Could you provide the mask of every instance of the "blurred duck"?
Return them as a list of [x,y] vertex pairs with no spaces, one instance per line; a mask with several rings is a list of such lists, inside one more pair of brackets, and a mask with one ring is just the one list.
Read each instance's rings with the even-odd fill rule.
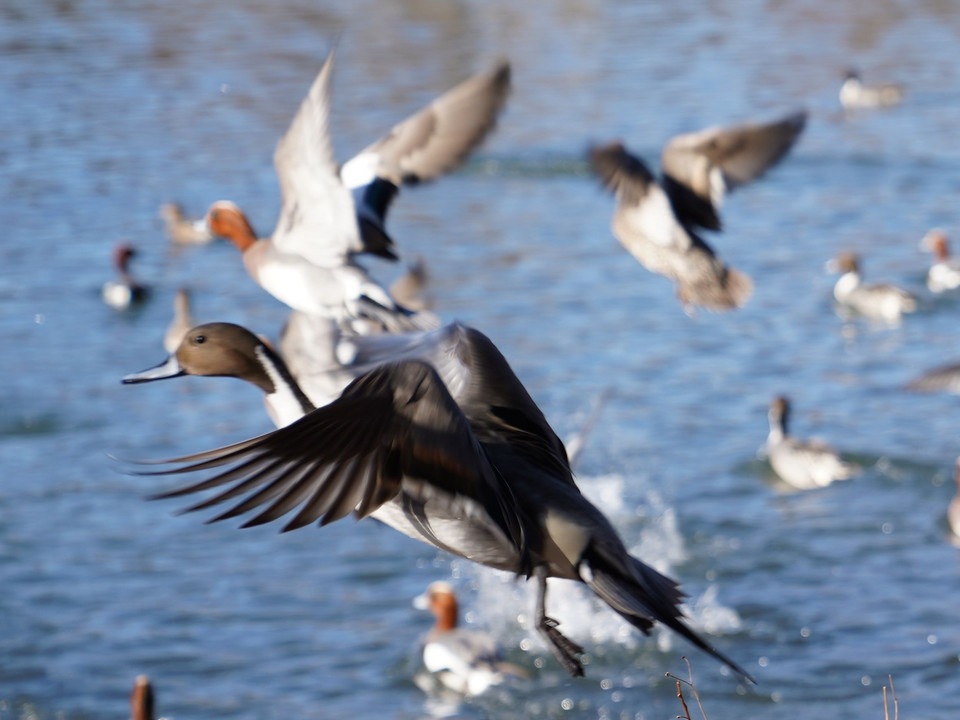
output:
[[185,288],[179,288],[176,293],[174,299],[174,316],[166,331],[164,338],[164,349],[169,353],[174,353],[189,330],[197,325],[192,316],[189,290]]
[[716,312],[741,307],[752,295],[753,283],[748,276],[724,264],[706,242],[698,236],[697,229],[721,230],[719,211],[725,193],[756,179],[785,156],[805,126],[806,112],[797,112],[774,122],[710,128],[699,132],[673,137],[664,148],[661,159],[662,177],[658,180],[641,160],[631,154],[618,142],[590,149],[589,158],[593,170],[618,200],[612,223],[613,234],[644,267],[675,282],[678,299],[688,311],[697,306]]
[[927,371],[907,384],[907,389],[920,392],[944,392],[956,394],[960,394],[960,364],[955,363],[938,367]]
[[186,217],[181,207],[175,203],[164,203],[160,208],[159,215],[164,221],[167,234],[170,240],[177,244],[204,244],[213,241],[213,236],[204,218],[193,220]]
[[130,696],[130,712],[131,720],[154,720],[154,694],[153,687],[147,675],[139,675],[136,679],[133,689]]
[[903,314],[915,312],[918,306],[916,297],[905,290],[889,284],[862,284],[858,256],[850,252],[843,252],[827,265],[828,270],[841,275],[834,288],[834,296],[839,304],[866,317],[891,322],[899,321]]
[[[172,460],[178,466],[157,475],[229,466],[226,472],[157,497],[175,497],[219,487],[219,492],[189,509],[208,508],[247,495],[213,520],[235,517],[261,508],[243,528],[276,520],[297,510],[283,528],[287,532],[318,521],[322,526],[353,513],[358,518],[373,516],[408,536],[472,561],[536,579],[538,589],[534,626],[570,675],[583,675],[582,649],[557,629],[558,623],[546,615],[547,577],[561,577],[586,583],[601,599],[643,633],[660,621],[747,679],[743,670],[684,624],[678,584],[630,555],[607,518],[581,494],[573,478],[563,445],[499,351],[481,332],[456,324],[407,338],[407,347],[392,360],[362,371],[337,399],[285,427],[242,443]],[[176,355],[157,368],[125,377],[124,382],[141,382],[186,374],[233,375],[259,384],[266,393],[285,385],[306,414],[310,405],[282,369],[282,362],[225,324],[201,326],[188,333]],[[240,354],[211,341],[218,334],[247,346]],[[398,342],[403,336],[373,336],[359,340]]]
[[117,272],[117,278],[105,283],[102,288],[102,299],[108,305],[119,310],[126,309],[146,299],[149,290],[133,278],[129,268],[130,261],[136,254],[134,248],[126,242],[121,242],[115,246],[112,256],[114,266]]
[[777,397],[771,403],[768,416],[770,429],[766,445],[766,452],[772,468],[783,481],[797,489],[806,490],[824,487],[836,480],[848,479],[856,472],[857,467],[841,460],[837,453],[828,446],[816,440],[805,441],[794,438],[788,434],[788,425],[790,406],[788,400],[783,397]]
[[891,107],[900,103],[903,94],[901,86],[892,84],[868,86],[864,85],[858,72],[851,69],[846,74],[839,93],[840,102],[845,109],[858,109]]
[[422,656],[425,667],[441,685],[454,692],[468,696],[480,695],[492,686],[502,683],[506,675],[529,677],[525,670],[503,660],[496,642],[492,635],[482,631],[458,627],[458,603],[452,587],[449,583],[438,581],[431,584],[423,594],[414,599],[414,607],[423,610],[428,610],[435,616],[435,624],[425,637]]
[[414,262],[408,265],[406,271],[393,282],[389,288],[390,294],[398,304],[411,310],[417,311],[429,309],[429,304],[424,296],[424,291],[428,278],[428,274],[425,262],[419,255]]
[[[392,242],[383,227],[385,215],[399,184],[430,180],[455,167],[492,127],[509,89],[509,66],[503,63],[491,74],[470,79],[396,127],[385,137],[365,150],[339,170],[334,160],[329,130],[331,76],[335,54],[331,52],[287,131],[273,155],[284,203],[272,238],[259,240],[239,207],[226,201],[213,204],[206,218],[212,231],[232,241],[243,253],[246,269],[262,287],[295,310],[338,319],[364,317],[376,328],[394,332],[433,328],[440,322],[427,311],[411,312],[400,306],[352,260],[354,255],[365,252],[396,260]],[[355,188],[362,196],[359,208],[355,206],[350,190]]]
[[933,253],[935,259],[927,273],[927,286],[932,292],[937,293],[957,289],[960,285],[960,258],[950,257],[948,243],[945,233],[941,230],[935,229],[928,232],[921,241],[921,249],[927,250]]
[[947,517],[950,528],[953,534],[956,538],[960,539],[960,458],[958,458],[956,463],[955,474],[955,479],[957,487],[957,491],[948,506]]

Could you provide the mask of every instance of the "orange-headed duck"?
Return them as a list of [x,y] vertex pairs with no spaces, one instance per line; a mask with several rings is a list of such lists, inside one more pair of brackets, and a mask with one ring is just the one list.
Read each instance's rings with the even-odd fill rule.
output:
[[928,288],[935,293],[957,289],[960,285],[960,258],[950,257],[948,241],[946,235],[942,230],[935,229],[928,232],[921,241],[921,248],[933,252],[934,260],[928,271],[926,283]]
[[427,588],[424,594],[414,599],[414,606],[422,610],[428,610],[435,616],[435,624],[423,639],[423,662],[426,669],[442,686],[454,692],[468,696],[475,696],[483,693],[491,686],[502,683],[507,675],[527,677],[526,671],[516,665],[504,661],[494,638],[489,633],[474,629],[466,629],[458,626],[458,603],[452,586],[448,582],[436,581]]

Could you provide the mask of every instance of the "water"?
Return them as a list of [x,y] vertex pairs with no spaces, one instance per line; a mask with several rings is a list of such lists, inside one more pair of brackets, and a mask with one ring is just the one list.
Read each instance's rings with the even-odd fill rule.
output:
[[[955,397],[907,395],[898,388],[921,370],[959,357],[956,297],[933,299],[898,329],[843,322],[833,313],[823,263],[842,248],[863,252],[867,278],[890,278],[920,291],[928,259],[915,245],[932,225],[957,235],[960,10],[953,3],[763,2],[681,4],[453,2],[128,3],[8,0],[0,8],[0,195],[6,232],[0,251],[0,326],[7,344],[0,363],[0,718],[121,717],[136,673],[153,676],[165,717],[419,717],[437,710],[413,684],[416,639],[430,624],[409,603],[434,578],[454,579],[469,619],[494,631],[533,678],[457,710],[463,717],[665,718],[681,712],[668,671],[684,676],[686,653],[710,718],[882,717],[881,686],[892,673],[904,714],[956,718],[960,639],[955,610],[960,568],[943,519],[957,446]],[[333,126],[339,156],[344,159],[442,90],[505,55],[515,64],[515,90],[495,136],[460,174],[401,195],[390,220],[401,248],[428,258],[437,310],[481,329],[495,339],[561,435],[574,431],[597,393],[613,388],[578,472],[583,489],[610,514],[633,552],[684,582],[694,623],[757,677],[759,686],[746,692],[711,660],[665,632],[645,639],[562,583],[550,592],[550,610],[591,653],[586,680],[569,680],[524,626],[533,607],[529,589],[364,522],[278,535],[272,527],[245,531],[171,515],[178,505],[143,502],[156,483],[115,473],[106,456],[161,457],[212,447],[269,429],[257,391],[230,380],[194,379],[124,388],[118,378],[157,362],[175,288],[190,286],[199,320],[231,320],[275,336],[286,311],[248,280],[231,246],[170,250],[155,213],[163,201],[179,199],[193,215],[225,197],[248,209],[256,228],[269,233],[280,205],[270,158],[274,145],[336,36],[340,35]],[[652,161],[670,135],[717,123],[773,116],[801,105],[811,109],[809,127],[792,157],[761,183],[728,199],[725,234],[713,240],[727,261],[756,278],[749,306],[735,314],[684,316],[668,283],[642,270],[608,234],[612,203],[580,160],[587,143],[620,138]],[[783,494],[755,453],[766,434],[765,406],[776,392],[794,397],[797,433],[827,437],[865,467],[857,479],[812,494]],[[111,312],[98,299],[112,245],[127,237],[142,251],[134,270],[155,287],[151,303],[130,315]],[[868,78],[908,83],[906,103],[894,111],[843,117],[835,100],[840,74],[852,63]],[[386,281],[398,271],[379,263],[372,269]]]

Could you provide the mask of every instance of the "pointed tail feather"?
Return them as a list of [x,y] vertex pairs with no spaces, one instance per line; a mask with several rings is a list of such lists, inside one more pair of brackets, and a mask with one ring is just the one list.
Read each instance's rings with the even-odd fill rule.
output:
[[632,578],[607,565],[595,552],[588,550],[583,559],[590,572],[582,573],[590,588],[615,611],[644,633],[649,634],[655,620],[660,622],[684,637],[694,645],[714,657],[734,671],[741,679],[755,684],[755,680],[736,662],[712,646],[684,622],[680,604],[684,596],[677,583],[636,559],[632,558],[635,573]]

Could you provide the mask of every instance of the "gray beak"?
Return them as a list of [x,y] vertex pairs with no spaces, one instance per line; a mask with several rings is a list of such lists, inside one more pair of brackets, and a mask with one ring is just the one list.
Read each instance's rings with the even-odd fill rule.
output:
[[181,376],[186,374],[186,371],[182,368],[174,355],[170,355],[164,362],[157,366],[140,372],[127,375],[121,379],[123,384],[131,384],[147,382]]

